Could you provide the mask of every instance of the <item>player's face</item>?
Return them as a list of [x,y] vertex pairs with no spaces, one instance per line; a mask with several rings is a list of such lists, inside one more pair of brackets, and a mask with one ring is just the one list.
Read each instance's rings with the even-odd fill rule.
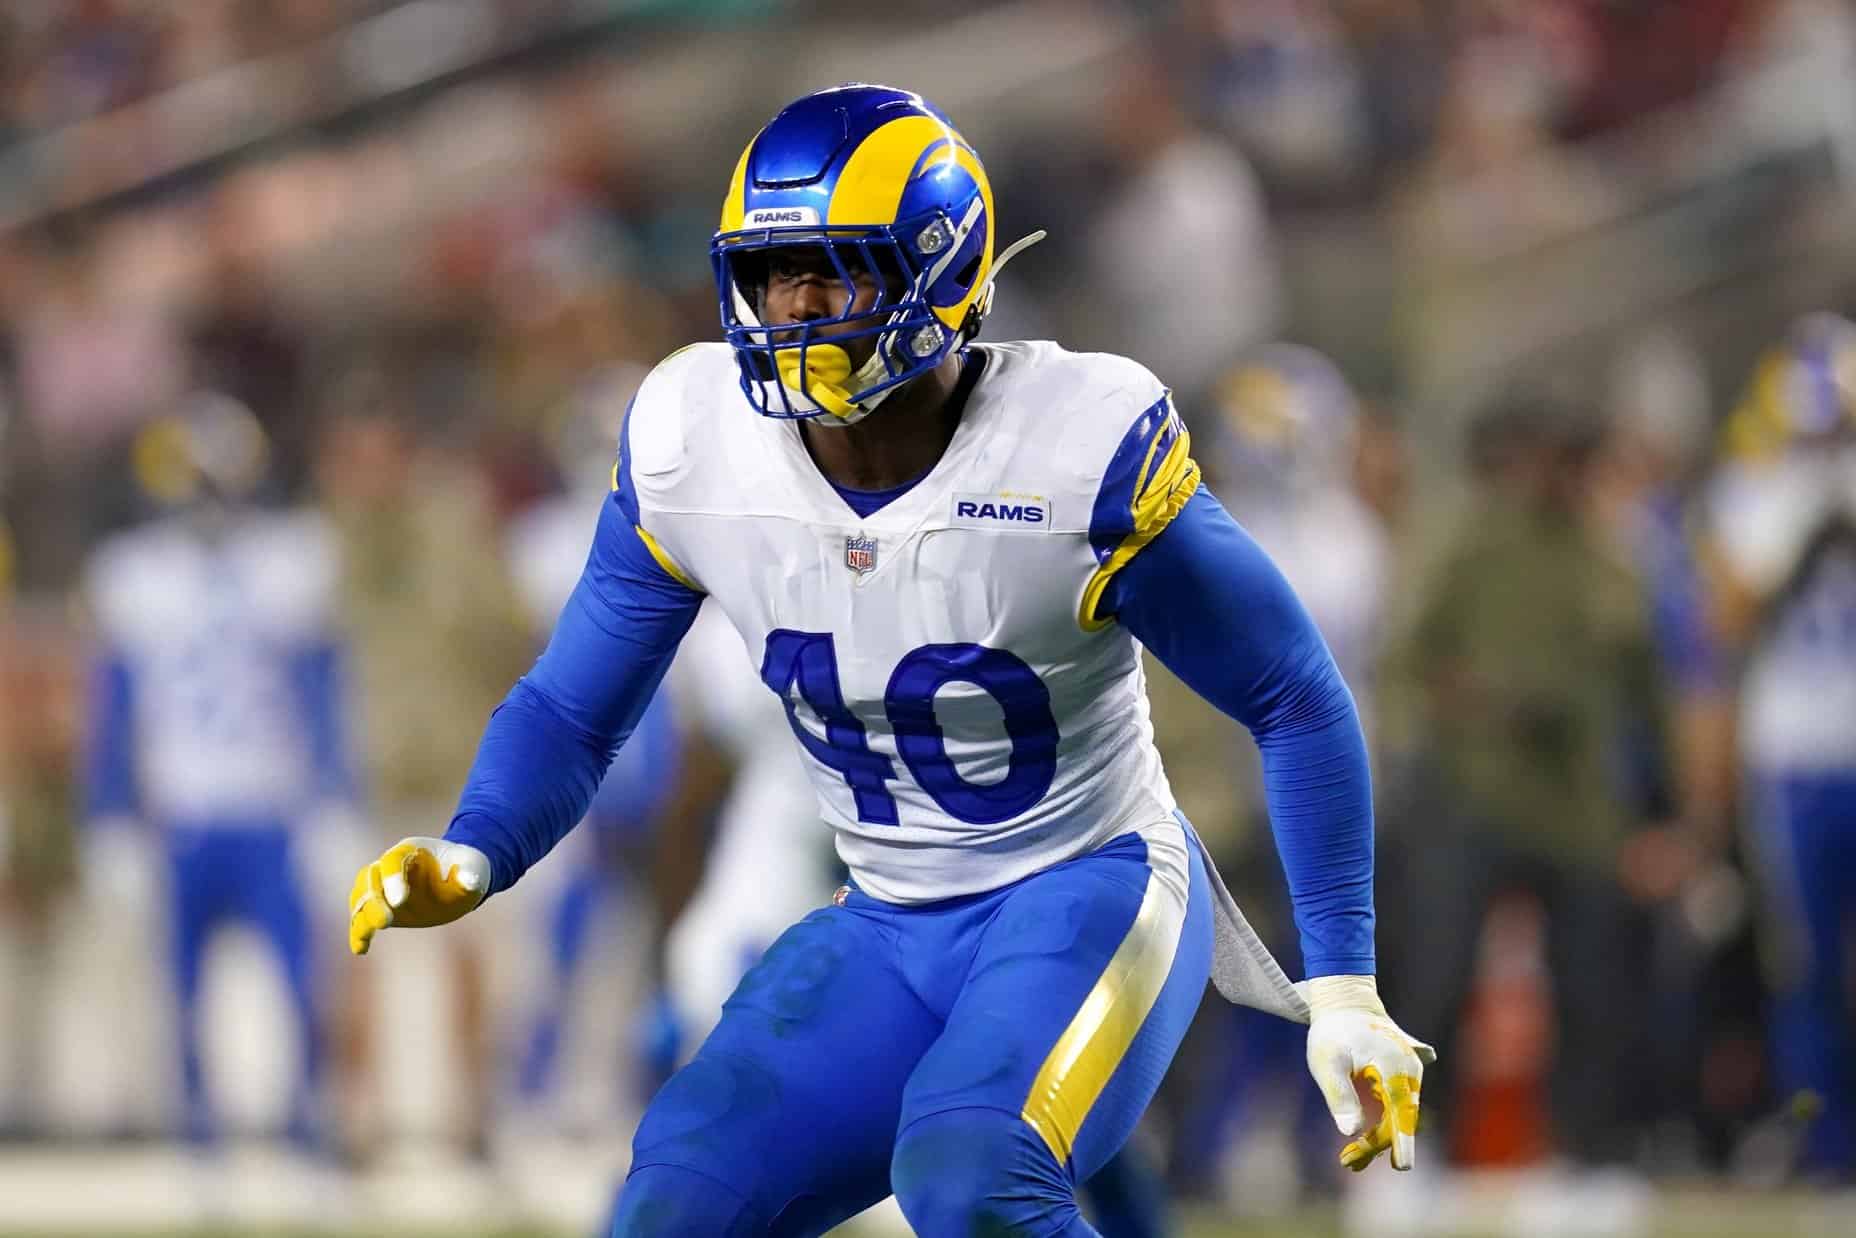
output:
[[[886,282],[852,256],[843,257],[850,284],[823,247],[792,246],[769,251],[761,307],[762,322],[771,327],[849,316],[849,321],[817,329],[814,337],[830,339],[873,327],[874,314]],[[861,365],[875,349],[875,335],[844,341],[854,367]],[[779,332],[773,342],[782,342]]]

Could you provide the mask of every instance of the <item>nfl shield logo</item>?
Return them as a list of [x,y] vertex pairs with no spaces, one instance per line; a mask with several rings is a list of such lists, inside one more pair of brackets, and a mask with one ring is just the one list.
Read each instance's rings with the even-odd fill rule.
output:
[[874,538],[853,535],[845,538],[845,562],[847,567],[860,574],[867,574],[877,566],[878,541]]

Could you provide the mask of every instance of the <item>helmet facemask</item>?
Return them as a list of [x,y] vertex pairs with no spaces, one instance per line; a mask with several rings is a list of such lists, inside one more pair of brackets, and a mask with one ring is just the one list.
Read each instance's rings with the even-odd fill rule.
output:
[[[937,316],[932,298],[952,286],[970,288],[986,255],[984,200],[975,193],[957,218],[939,209],[890,225],[867,227],[782,227],[747,229],[717,235],[711,250],[722,301],[725,336],[735,349],[742,371],[742,386],[756,410],[771,417],[811,419],[822,425],[848,425],[860,420],[899,387],[935,368],[977,328],[977,315],[955,330]],[[845,308],[839,315],[773,326],[762,320],[769,271],[775,252],[796,247],[822,254],[845,293]],[[877,277],[875,302],[858,309],[859,278]],[[874,338],[870,356],[853,371],[851,358],[856,342]]]

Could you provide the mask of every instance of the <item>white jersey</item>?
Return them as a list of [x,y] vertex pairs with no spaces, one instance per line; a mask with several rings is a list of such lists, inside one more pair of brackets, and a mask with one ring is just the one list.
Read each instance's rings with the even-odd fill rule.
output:
[[142,813],[155,820],[228,823],[285,821],[314,806],[319,790],[310,710],[340,703],[310,701],[292,671],[297,655],[330,641],[338,557],[332,535],[319,516],[303,515],[245,515],[219,538],[208,538],[181,517],[151,523],[106,541],[93,556],[87,571],[88,595],[102,640],[122,659],[130,683],[128,729],[133,738],[133,774]]
[[1160,383],[1140,365],[1115,356],[1074,354],[1046,342],[984,347],[985,366],[945,454],[912,490],[860,519],[812,463],[795,423],[756,416],[744,406],[735,359],[725,344],[693,345],[659,365],[637,394],[627,425],[624,468],[635,491],[636,520],[663,558],[726,613],[747,647],[747,667],[783,698],[822,812],[858,887],[888,902],[917,903],[997,888],[1171,815],[1176,807],[1153,742],[1138,645],[1126,631],[1093,616],[1106,577],[1167,522],[1197,484],[1185,434]]
[[1722,474],[1708,496],[1713,539],[1735,577],[1764,601],[1765,615],[1746,669],[1740,712],[1741,749],[1751,768],[1768,773],[1856,770],[1856,612],[1856,449],[1800,448],[1778,461],[1735,466]]

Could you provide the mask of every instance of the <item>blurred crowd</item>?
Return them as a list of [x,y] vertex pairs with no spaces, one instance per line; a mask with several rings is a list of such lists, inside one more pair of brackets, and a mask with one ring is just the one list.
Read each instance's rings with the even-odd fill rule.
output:
[[[718,333],[706,242],[737,146],[789,93],[880,72],[944,102],[988,158],[1007,238],[1043,225],[1053,238],[1014,264],[989,331],[1131,354],[1175,386],[1209,480],[1285,567],[1333,646],[1367,718],[1381,792],[1381,936],[1387,1001],[1442,1057],[1425,1099],[1436,1151],[1469,1166],[1565,1161],[1772,1182],[1852,1175],[1850,970],[1838,968],[1851,906],[1834,875],[1856,871],[1856,659],[1855,476],[1856,329],[1819,312],[1856,310],[1851,9],[1839,0],[1206,0],[886,6],[964,40],[957,56],[862,6],[336,0],[23,0],[0,12],[0,885],[0,1129],[18,1134],[215,1133],[200,1037],[179,1033],[169,1101],[64,1112],[40,1083],[55,1045],[40,998],[60,985],[63,934],[115,906],[144,907],[143,968],[191,1020],[214,925],[256,922],[288,974],[305,1066],[277,1125],[309,1143],[360,1139],[363,1079],[394,1034],[339,952],[348,874],[385,839],[441,831],[486,716],[537,650],[588,538],[628,390],[670,349]],[[1246,1208],[1332,1187],[1330,1135],[1290,1030],[1208,1003],[1148,1134],[1177,1187]],[[503,928],[547,920],[546,983],[509,986],[490,931],[421,956],[459,1005],[460,1046],[482,1082],[446,1130],[481,1153],[507,1086],[538,1093],[560,1000],[602,898],[575,889],[497,909]],[[1241,733],[1156,674],[1159,729],[1180,797],[1286,957],[1294,943]],[[663,839],[704,834],[722,799],[669,793],[608,804],[609,831],[576,863],[605,874],[650,944],[692,896],[702,855]],[[666,965],[655,943],[628,954],[639,975],[609,1048],[661,1073],[689,1016],[656,996]],[[681,721],[653,761],[712,791],[744,776],[741,730]],[[286,837],[301,905],[262,910],[236,891]],[[164,721],[137,707],[137,658],[168,661],[188,716]],[[210,804],[147,776],[170,757],[224,793]],[[106,1022],[116,988],[80,997]],[[163,756],[164,733],[208,737]]]

